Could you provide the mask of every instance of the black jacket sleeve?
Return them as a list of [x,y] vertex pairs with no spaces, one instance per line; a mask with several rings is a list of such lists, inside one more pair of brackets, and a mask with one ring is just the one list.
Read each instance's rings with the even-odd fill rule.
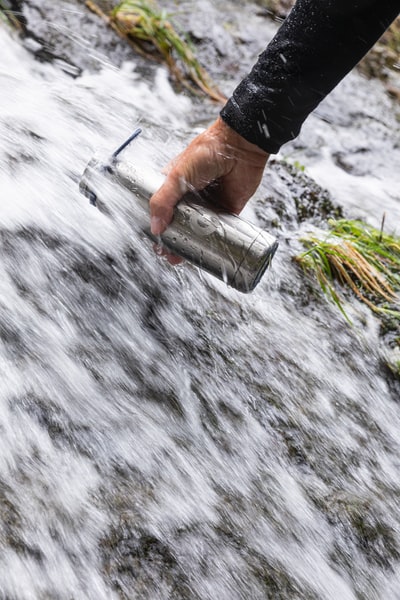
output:
[[298,0],[272,41],[261,55],[248,76],[243,79],[220,113],[223,120],[243,137],[270,153],[278,152],[281,145],[297,136],[304,121],[320,102],[361,59],[379,38],[400,12],[400,0]]

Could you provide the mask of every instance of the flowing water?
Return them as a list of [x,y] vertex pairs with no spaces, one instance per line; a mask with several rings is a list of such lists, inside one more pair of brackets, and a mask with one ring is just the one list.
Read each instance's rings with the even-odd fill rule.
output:
[[[131,228],[132,211],[122,205],[120,214],[108,216],[96,210],[78,193],[78,180],[88,160],[98,148],[114,149],[140,122],[151,161],[162,164],[192,132],[193,100],[174,92],[162,67],[144,79],[131,61],[117,68],[102,58],[102,68],[73,79],[55,64],[40,64],[8,32],[0,28],[0,134],[0,246],[0,599],[5,600],[95,600],[124,598],[146,600],[337,600],[392,600],[400,598],[400,423],[399,386],[384,367],[386,351],[380,339],[378,320],[356,302],[348,308],[355,324],[352,329],[297,269],[290,258],[299,250],[298,230],[312,225],[296,217],[292,199],[296,177],[284,169],[285,161],[270,168],[258,198],[248,209],[247,217],[273,227],[282,240],[271,269],[253,293],[244,296],[187,264],[174,269],[154,254],[150,243]],[[399,127],[394,108],[380,87],[355,75],[313,115],[299,139],[282,153],[307,164],[308,172],[355,215],[379,222],[384,209],[392,228],[399,224],[400,207],[398,189]]]

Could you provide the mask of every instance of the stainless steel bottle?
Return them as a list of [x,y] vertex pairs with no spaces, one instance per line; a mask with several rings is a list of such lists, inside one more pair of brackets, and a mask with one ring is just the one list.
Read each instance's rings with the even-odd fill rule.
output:
[[[218,209],[202,200],[195,193],[186,193],[175,209],[173,220],[161,237],[162,243],[173,253],[180,256],[217,277],[241,292],[249,292],[253,290],[269,265],[278,245],[274,237],[265,231],[235,215]],[[139,219],[139,226],[150,238],[157,242],[150,232],[149,199],[157,191],[164,181],[164,176],[150,167],[134,165],[119,158],[119,153],[141,132],[138,130],[115,151],[108,162],[103,162],[93,158],[86,167],[80,182],[80,189],[95,205],[100,198],[107,205],[107,200],[100,197],[106,190],[101,180],[105,178],[112,183],[116,193],[129,190],[137,203],[137,210],[135,220]],[[108,186],[107,195],[112,190]]]

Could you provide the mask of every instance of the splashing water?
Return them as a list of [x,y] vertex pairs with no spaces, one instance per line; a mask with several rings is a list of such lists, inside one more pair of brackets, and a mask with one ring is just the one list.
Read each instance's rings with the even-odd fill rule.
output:
[[1,67],[0,131],[2,141],[0,172],[2,199],[0,206],[0,336],[0,597],[10,599],[173,599],[219,600],[395,598],[399,587],[400,534],[398,524],[400,407],[383,369],[375,318],[355,303],[352,309],[356,321],[368,323],[363,329],[350,329],[323,298],[313,298],[290,259],[296,240],[283,242],[271,270],[253,294],[245,297],[188,265],[173,269],[154,255],[150,244],[135,232],[127,212],[111,218],[93,208],[78,192],[78,180],[88,160],[99,147],[112,151],[139,123],[147,125],[149,160],[161,162],[167,154],[174,155],[179,137],[184,138],[192,107],[190,99],[174,94],[162,68],[151,83],[142,81],[131,62],[118,69],[106,65],[99,73],[85,73],[74,81],[51,65],[39,64],[0,29]]

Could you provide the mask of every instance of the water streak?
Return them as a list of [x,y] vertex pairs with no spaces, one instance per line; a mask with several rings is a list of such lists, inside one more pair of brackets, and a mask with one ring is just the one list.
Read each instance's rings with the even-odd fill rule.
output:
[[[15,600],[67,599],[168,599],[222,600],[395,598],[399,584],[400,533],[398,527],[400,409],[381,364],[377,321],[358,303],[350,309],[357,325],[352,331],[325,299],[312,297],[290,257],[299,246],[295,236],[285,235],[272,269],[252,295],[244,296],[187,264],[173,270],[132,227],[130,212],[109,216],[94,209],[78,191],[78,179],[88,159],[100,148],[111,152],[139,123],[147,133],[149,160],[161,164],[186,138],[192,107],[190,99],[173,91],[162,68],[151,82],[140,78],[131,62],[118,69],[106,64],[100,71],[72,79],[52,65],[39,64],[4,31],[0,30],[1,67],[0,130],[0,181],[3,199],[0,205],[0,336],[0,597]],[[398,209],[395,198],[386,210]],[[257,218],[250,206],[248,216]]]

